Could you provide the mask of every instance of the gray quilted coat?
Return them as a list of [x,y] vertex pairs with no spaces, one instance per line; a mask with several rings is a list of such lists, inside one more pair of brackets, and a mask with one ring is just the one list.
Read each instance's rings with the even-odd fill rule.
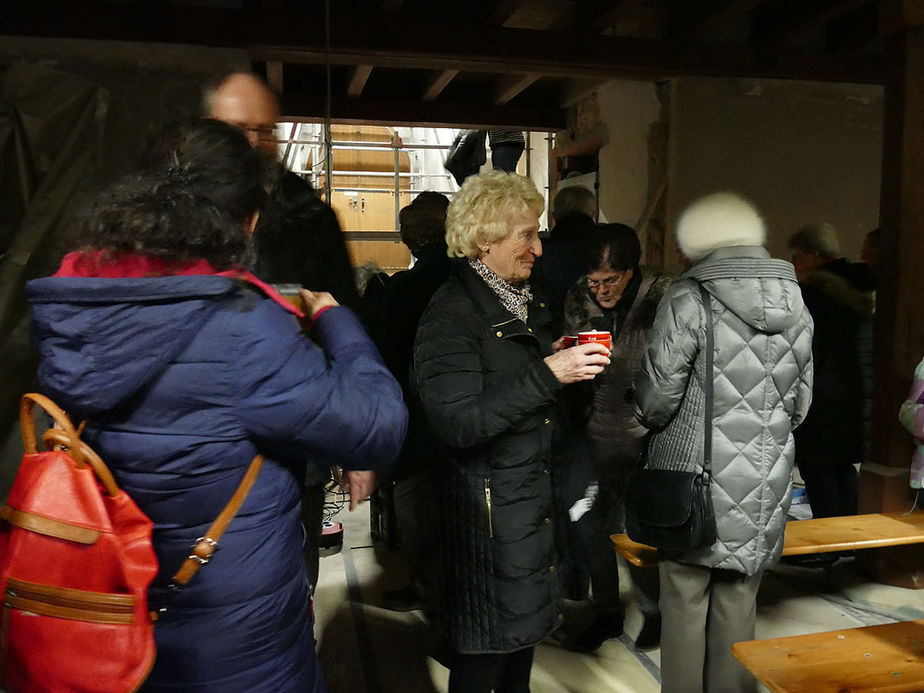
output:
[[642,423],[653,431],[648,450],[650,466],[665,469],[689,469],[690,461],[702,462],[705,363],[700,353],[705,344],[705,311],[695,280],[702,282],[711,297],[715,340],[714,360],[713,459],[712,497],[717,521],[718,538],[713,546],[670,557],[677,561],[754,575],[781,555],[786,515],[791,501],[794,448],[792,431],[804,418],[811,402],[813,320],[804,305],[791,263],[771,258],[764,248],[739,246],[718,249],[693,266],[670,287],[660,304],[642,366],[636,380],[636,413]]

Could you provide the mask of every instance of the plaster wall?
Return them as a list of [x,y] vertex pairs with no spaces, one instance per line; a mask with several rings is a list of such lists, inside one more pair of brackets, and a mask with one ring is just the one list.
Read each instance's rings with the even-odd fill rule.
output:
[[653,124],[659,120],[661,108],[655,84],[650,82],[614,81],[606,84],[597,91],[600,118],[606,126],[607,142],[598,152],[600,221],[624,223],[634,227],[642,216],[648,202],[649,180],[649,134]]
[[[768,247],[773,255],[789,259],[786,238],[799,227],[810,222],[831,222],[839,232],[842,254],[857,261],[864,233],[878,226],[882,145],[883,89],[877,86],[718,78],[683,78],[673,80],[670,96],[670,139],[669,143],[668,228],[672,229],[679,212],[696,197],[720,190],[735,190],[752,200],[764,216],[768,226]],[[673,243],[668,242],[668,252],[674,253]]]

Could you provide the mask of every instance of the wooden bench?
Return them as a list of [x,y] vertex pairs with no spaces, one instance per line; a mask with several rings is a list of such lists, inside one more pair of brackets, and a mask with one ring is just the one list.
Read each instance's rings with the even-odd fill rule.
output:
[[[783,556],[843,551],[924,543],[924,511],[916,511],[909,514],[900,512],[823,518],[788,522],[785,530]],[[610,537],[620,554],[631,564],[642,567],[652,567],[657,565],[658,554],[656,548],[633,541],[625,534],[615,534]]]
[[734,643],[732,650],[735,656],[757,679],[775,693],[865,693],[869,692],[892,693],[919,693],[924,690],[924,619],[897,623],[779,638]]

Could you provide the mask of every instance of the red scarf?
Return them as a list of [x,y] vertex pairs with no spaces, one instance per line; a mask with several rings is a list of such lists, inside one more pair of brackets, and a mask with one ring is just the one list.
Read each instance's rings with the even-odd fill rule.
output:
[[134,253],[119,253],[113,254],[108,251],[98,251],[80,252],[69,252],[63,259],[61,265],[53,277],[113,278],[137,278],[175,276],[213,275],[246,281],[259,289],[289,312],[300,318],[305,318],[304,314],[269,284],[265,283],[250,272],[238,269],[218,272],[207,261],[200,259],[170,263],[162,259]]

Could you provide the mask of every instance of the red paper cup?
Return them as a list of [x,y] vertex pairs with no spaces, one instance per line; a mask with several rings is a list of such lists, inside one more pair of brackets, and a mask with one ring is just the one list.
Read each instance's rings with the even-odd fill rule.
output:
[[588,331],[578,333],[578,344],[597,343],[603,344],[608,350],[611,349],[611,333],[602,331]]
[[564,349],[569,348],[575,346],[578,342],[578,335],[566,335],[562,337],[562,348]]

